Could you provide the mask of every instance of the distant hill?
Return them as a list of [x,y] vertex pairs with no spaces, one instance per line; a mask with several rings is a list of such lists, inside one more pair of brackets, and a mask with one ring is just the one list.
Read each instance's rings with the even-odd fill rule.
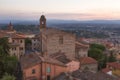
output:
[[[99,24],[120,24],[120,20],[88,20],[84,21],[74,20],[56,20],[58,19],[54,20],[56,19],[52,20],[51,19],[47,20],[47,22],[48,26],[50,24],[59,24],[68,23],[66,24],[70,23],[68,24],[73,23],[86,23]],[[39,23],[39,21],[35,20],[11,20],[12,23],[17,24],[33,24],[38,25]],[[7,24],[11,21],[8,20],[0,20],[0,24]]]

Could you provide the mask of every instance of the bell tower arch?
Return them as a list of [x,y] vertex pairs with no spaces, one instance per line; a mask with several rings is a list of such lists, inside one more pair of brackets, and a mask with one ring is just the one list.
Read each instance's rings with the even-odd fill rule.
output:
[[44,15],[43,14],[40,18],[40,29],[45,29],[46,27],[46,19]]

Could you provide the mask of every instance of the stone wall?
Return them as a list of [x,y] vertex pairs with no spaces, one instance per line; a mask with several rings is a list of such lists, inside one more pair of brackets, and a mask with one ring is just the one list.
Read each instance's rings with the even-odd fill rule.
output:
[[98,64],[83,64],[85,65],[80,65],[80,69],[83,70],[87,70],[93,72],[95,72],[96,73],[98,69]]
[[[62,52],[66,53],[67,56],[71,58],[71,57],[75,57],[75,36],[67,34],[53,34],[55,35],[51,35],[47,36],[47,44],[46,42],[47,47],[47,51],[49,54],[50,55],[54,53],[59,52],[59,51]],[[59,41],[61,36],[63,36],[63,43],[59,43],[61,42]]]
[[14,47],[10,47],[10,51],[9,49],[11,57],[13,55],[14,55],[18,57],[19,60],[20,56],[25,54],[25,40],[23,39],[11,39],[13,38],[9,39],[9,42],[13,44],[10,44]]

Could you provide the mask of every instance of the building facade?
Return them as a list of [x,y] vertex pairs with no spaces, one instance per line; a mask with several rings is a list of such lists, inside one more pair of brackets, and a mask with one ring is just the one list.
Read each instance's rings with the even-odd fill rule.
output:
[[[65,31],[60,30],[53,28],[48,28],[46,24],[46,19],[44,15],[43,14],[40,18],[40,34],[36,36],[40,38],[35,41],[34,40],[33,38],[32,41],[32,48],[35,49],[33,48],[37,49],[36,48],[40,49],[42,53],[47,53],[47,55],[49,55],[59,52],[63,52],[70,58],[74,58],[75,56],[75,44],[76,38],[75,34],[65,32]],[[39,43],[40,45],[39,47],[37,46]],[[35,45],[36,43],[36,47]]]
[[[22,69],[23,75],[23,80],[51,80],[55,77],[59,75],[60,73],[65,72],[66,72],[66,66],[58,61],[50,58],[46,56],[47,57],[41,57],[35,54],[35,53],[33,54],[27,54],[23,56],[22,56],[20,61]],[[30,65],[27,65],[28,64]]]
[[90,57],[82,57],[84,58],[80,58],[80,70],[84,71],[88,71],[96,73],[98,70],[98,64],[96,60]]
[[12,56],[16,56],[19,60],[20,56],[21,56],[25,54],[25,36],[22,34],[17,33],[13,28],[13,26],[11,22],[10,23],[8,26],[8,29],[6,30],[2,30],[1,29],[0,34],[2,34],[0,37],[1,38],[7,37],[8,39],[9,47],[10,45],[9,54]]

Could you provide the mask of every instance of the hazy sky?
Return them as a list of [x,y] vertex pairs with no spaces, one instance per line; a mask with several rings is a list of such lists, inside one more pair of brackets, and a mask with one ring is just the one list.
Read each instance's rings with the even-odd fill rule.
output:
[[0,20],[4,20],[8,19],[10,20],[14,19],[21,20],[21,19],[25,20],[34,20],[39,19],[39,18],[43,11],[44,13],[48,19],[66,19],[83,20],[100,19],[120,19],[120,0],[0,0]]

